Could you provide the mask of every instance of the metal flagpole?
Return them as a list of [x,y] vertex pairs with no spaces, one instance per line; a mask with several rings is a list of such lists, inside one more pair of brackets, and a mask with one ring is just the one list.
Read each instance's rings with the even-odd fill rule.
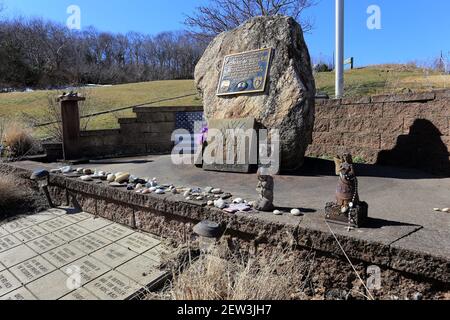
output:
[[335,69],[336,77],[335,90],[335,94],[337,98],[342,97],[344,92],[344,0],[336,0],[336,42]]

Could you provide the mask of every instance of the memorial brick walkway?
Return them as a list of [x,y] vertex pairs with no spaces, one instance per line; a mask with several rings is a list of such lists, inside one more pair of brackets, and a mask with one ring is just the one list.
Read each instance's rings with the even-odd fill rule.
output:
[[16,217],[11,220],[0,222],[0,300],[121,300],[133,298],[138,294],[153,288],[167,277],[167,273],[158,269],[162,251],[166,249],[157,237],[130,229],[126,227],[84,212],[76,213],[62,209],[53,209],[33,215]]

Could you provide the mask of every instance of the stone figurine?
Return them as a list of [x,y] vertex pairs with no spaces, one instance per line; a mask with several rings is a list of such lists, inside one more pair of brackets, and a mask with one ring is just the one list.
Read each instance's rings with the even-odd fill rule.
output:
[[338,185],[336,189],[336,202],[332,203],[327,203],[325,210],[326,214],[326,219],[332,222],[346,224],[350,227],[361,227],[366,222],[368,213],[368,207],[367,203],[360,201],[358,186],[358,180],[354,168],[353,159],[351,154],[346,153],[334,158],[336,173],[339,176]]
[[334,158],[336,169],[336,173],[339,177],[338,185],[336,191],[336,197],[337,203],[341,208],[341,212],[344,213],[348,212],[348,210],[359,203],[358,186],[358,181],[354,169],[352,156],[349,154],[345,154],[340,157],[336,157]]
[[258,181],[257,190],[259,197],[255,204],[255,209],[259,211],[270,212],[274,211],[273,199],[274,201],[274,181],[273,177],[269,174],[265,168],[260,168],[257,173]]

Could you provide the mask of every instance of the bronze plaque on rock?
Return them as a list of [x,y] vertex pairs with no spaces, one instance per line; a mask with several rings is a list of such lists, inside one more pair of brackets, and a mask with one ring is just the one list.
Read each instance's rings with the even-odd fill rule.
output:
[[232,95],[259,92],[264,92],[265,90],[272,52],[271,48],[256,50],[225,56],[219,81],[217,92],[218,96]]

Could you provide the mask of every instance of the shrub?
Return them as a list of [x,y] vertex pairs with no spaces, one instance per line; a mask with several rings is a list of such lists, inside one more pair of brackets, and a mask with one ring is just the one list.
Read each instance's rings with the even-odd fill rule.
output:
[[16,157],[20,157],[24,156],[28,154],[32,151],[34,147],[36,142],[32,135],[32,131],[21,123],[16,121],[12,121],[5,124],[3,131],[2,138],[3,145],[9,149],[11,156]]
[[270,255],[261,255],[245,258],[239,255],[233,254],[224,258],[219,253],[219,249],[215,248],[208,254],[201,254],[199,258],[190,263],[183,271],[174,275],[173,280],[165,294],[165,299],[184,300],[284,300],[295,299],[302,295],[304,287],[294,285],[294,276],[302,273],[307,274],[314,259],[296,260],[291,251],[278,249]]

